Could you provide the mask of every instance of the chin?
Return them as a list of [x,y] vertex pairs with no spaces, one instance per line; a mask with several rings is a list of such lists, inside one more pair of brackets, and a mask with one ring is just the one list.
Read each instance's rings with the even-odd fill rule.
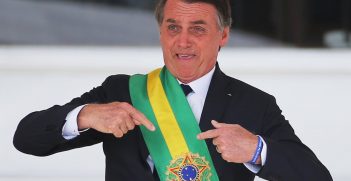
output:
[[177,78],[183,82],[186,83],[190,82],[196,79],[196,76],[193,74],[179,73]]

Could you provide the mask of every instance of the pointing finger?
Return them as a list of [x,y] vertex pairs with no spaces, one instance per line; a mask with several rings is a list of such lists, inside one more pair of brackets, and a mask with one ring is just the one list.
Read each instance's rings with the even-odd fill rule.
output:
[[133,119],[136,125],[143,125],[148,129],[151,131],[154,131],[155,129],[155,127],[144,115],[132,106],[128,104],[124,104],[125,108],[125,109]]
[[152,122],[148,120],[144,115],[143,117],[145,118],[141,118],[137,119],[134,117],[134,114],[133,117],[136,122],[134,123],[137,125],[143,125],[148,129],[151,131],[155,131],[155,127]]
[[209,130],[205,132],[203,132],[197,135],[197,138],[200,140],[208,139],[210,138],[214,138],[218,137],[220,133],[218,129],[212,129],[214,130]]
[[142,125],[141,124],[138,120],[134,119],[133,120],[134,124],[140,126],[138,125]]

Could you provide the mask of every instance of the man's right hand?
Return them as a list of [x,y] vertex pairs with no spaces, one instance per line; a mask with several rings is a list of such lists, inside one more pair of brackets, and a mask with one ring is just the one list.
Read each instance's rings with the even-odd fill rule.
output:
[[83,107],[83,108],[78,115],[78,129],[80,130],[90,128],[94,129],[103,133],[109,133],[114,134],[115,137],[120,138],[130,130],[134,129],[136,125],[143,125],[151,131],[155,131],[155,126],[145,117],[143,113],[139,112],[139,111],[129,104],[124,102],[111,102],[113,103],[101,104],[89,104]]

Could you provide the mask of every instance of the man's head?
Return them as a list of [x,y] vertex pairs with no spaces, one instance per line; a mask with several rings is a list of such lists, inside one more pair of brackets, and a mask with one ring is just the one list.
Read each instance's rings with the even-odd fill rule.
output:
[[184,83],[190,82],[199,78],[210,71],[215,65],[217,58],[219,49],[227,43],[229,36],[229,30],[231,21],[229,0],[161,0],[156,9],[156,17],[158,21],[160,30],[160,38],[165,64],[171,73]]

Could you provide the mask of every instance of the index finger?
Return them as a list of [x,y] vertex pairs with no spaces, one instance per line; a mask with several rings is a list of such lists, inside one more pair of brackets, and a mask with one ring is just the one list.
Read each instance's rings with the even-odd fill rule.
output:
[[133,119],[135,121],[137,121],[136,125],[140,125],[140,124],[145,126],[145,127],[151,131],[154,131],[155,129],[155,127],[151,121],[146,118],[144,114],[143,114],[132,106],[128,106],[128,108],[127,109],[130,115]]
[[201,140],[212,138],[215,138],[219,136],[220,135],[220,131],[217,129],[211,129],[213,130],[209,130],[201,133],[197,135],[197,137],[200,141]]
[[151,121],[147,119],[142,113],[139,114],[142,114],[137,117],[145,117],[145,118],[135,118],[136,114],[132,114],[133,120],[137,121],[138,126],[139,125],[143,125],[148,129],[151,131],[155,131],[156,128],[155,127]]

